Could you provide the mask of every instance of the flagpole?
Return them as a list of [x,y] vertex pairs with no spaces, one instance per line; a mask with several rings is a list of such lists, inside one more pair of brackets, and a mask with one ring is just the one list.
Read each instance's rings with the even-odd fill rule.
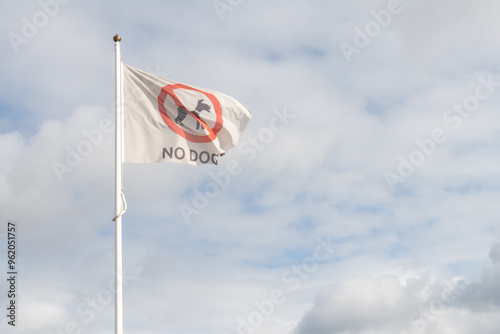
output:
[[121,38],[117,33],[113,39],[115,43],[115,134],[115,216],[113,219],[115,222],[115,309],[115,334],[123,334],[123,311],[122,262],[122,221],[121,216],[124,211],[124,201],[122,200],[123,192],[122,166],[123,158],[123,125],[122,121],[123,109],[123,96],[122,71],[120,45]]

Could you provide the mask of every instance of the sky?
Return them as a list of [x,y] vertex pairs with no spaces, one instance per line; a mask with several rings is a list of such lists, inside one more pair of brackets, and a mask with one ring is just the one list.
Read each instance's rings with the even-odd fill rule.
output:
[[[22,334],[114,334],[114,128],[114,34],[120,33],[122,58],[126,64],[178,82],[223,92],[249,107],[253,116],[237,147],[219,159],[219,165],[194,166],[170,163],[124,164],[124,186],[128,209],[123,217],[124,333],[139,334],[497,334],[500,323],[500,86],[499,1],[489,0],[316,0],[213,0],[123,1],[42,0],[0,3],[0,278],[0,332]],[[8,264],[8,228],[15,226],[15,297],[9,297],[11,286]],[[8,316],[12,300],[15,304],[15,327]]]

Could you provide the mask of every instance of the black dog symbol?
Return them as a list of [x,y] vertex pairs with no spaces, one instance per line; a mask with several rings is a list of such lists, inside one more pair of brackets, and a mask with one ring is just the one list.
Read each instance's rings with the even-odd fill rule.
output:
[[[208,104],[204,103],[202,98],[201,100],[199,100],[195,110],[194,110],[190,112],[196,115],[196,117],[200,118],[200,114],[203,110],[204,111],[210,112],[210,107]],[[177,108],[178,114],[176,118],[175,117],[175,122],[183,127],[184,125],[182,122],[186,117],[188,113],[185,108],[179,107]],[[199,129],[200,125],[200,124],[196,118],[196,129]]]

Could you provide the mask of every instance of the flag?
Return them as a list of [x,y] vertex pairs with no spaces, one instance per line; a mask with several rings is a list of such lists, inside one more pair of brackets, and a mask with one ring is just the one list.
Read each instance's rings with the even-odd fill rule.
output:
[[123,63],[123,78],[124,162],[141,163],[158,162],[165,161],[195,165],[204,164],[217,164],[217,157],[224,155],[229,149],[236,146],[251,117],[251,113],[249,109],[233,98],[219,92],[178,83],[137,69]]

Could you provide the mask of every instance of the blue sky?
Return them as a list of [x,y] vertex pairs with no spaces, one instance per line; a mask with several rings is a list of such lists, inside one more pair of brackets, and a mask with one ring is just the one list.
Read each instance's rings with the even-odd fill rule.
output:
[[[5,251],[7,221],[17,221],[19,254],[18,313],[16,327],[9,326],[5,315],[0,316],[0,332],[22,334],[113,333],[114,226],[114,133],[102,131],[102,122],[114,121],[114,34],[120,33],[123,61],[134,67],[190,85],[224,92],[249,107],[253,116],[237,148],[231,149],[218,166],[194,166],[164,163],[124,165],[124,185],[129,209],[123,218],[124,265],[126,273],[124,293],[124,333],[229,334],[444,334],[496,334],[500,325],[500,232],[498,204],[500,196],[500,79],[497,14],[500,6],[496,1],[430,0],[289,1],[277,0],[108,1],[44,0],[0,3],[0,55],[0,243]],[[68,166],[68,155],[86,140],[88,131],[101,131],[102,139],[61,175],[54,168],[54,162]],[[5,279],[0,282],[0,306],[5,310],[7,285]],[[213,185],[222,178],[228,180],[214,192]],[[6,255],[1,255],[0,263],[6,275]]]

